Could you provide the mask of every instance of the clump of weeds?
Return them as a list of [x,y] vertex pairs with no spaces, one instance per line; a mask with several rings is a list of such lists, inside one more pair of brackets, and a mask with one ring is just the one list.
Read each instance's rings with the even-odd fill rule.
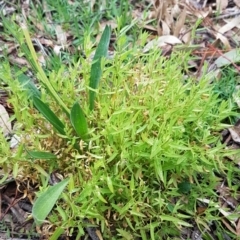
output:
[[[7,172],[11,168],[16,179],[38,184],[37,200],[34,201],[32,215],[37,225],[50,224],[54,240],[64,232],[70,236],[75,232],[77,240],[84,235],[86,226],[98,226],[104,239],[164,239],[179,235],[182,227],[191,227],[196,222],[200,227],[205,226],[215,218],[213,212],[217,208],[211,205],[205,218],[196,215],[196,207],[199,198],[218,199],[214,189],[218,182],[215,172],[221,173],[226,170],[223,160],[225,153],[224,147],[221,143],[219,131],[226,127],[221,121],[233,115],[231,101],[227,99],[220,99],[213,86],[207,84],[211,76],[205,75],[197,84],[193,78],[185,79],[181,63],[190,59],[188,53],[174,54],[168,59],[161,57],[158,49],[152,49],[148,54],[142,51],[146,38],[145,32],[139,36],[141,46],[130,45],[124,31],[119,31],[116,36],[116,50],[113,57],[108,58],[108,51],[111,29],[106,26],[92,60],[92,52],[87,47],[93,45],[89,37],[84,37],[85,56],[67,64],[49,65],[47,69],[40,65],[27,28],[24,24],[16,37],[23,55],[27,58],[34,77],[29,77],[25,68],[12,67],[6,58],[1,62],[0,79],[6,83],[5,88],[9,93],[9,103],[13,106],[15,123],[14,133],[21,137],[17,149],[11,150],[6,139],[1,135],[1,167]],[[56,181],[52,180],[52,176],[58,176]]]

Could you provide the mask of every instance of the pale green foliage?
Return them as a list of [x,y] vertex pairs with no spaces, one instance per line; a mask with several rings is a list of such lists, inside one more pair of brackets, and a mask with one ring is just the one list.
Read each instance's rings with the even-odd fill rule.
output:
[[[202,79],[197,84],[191,79],[184,80],[184,76],[179,65],[182,56],[176,56],[167,61],[159,56],[159,51],[153,52],[146,56],[139,56],[131,52],[117,53],[110,67],[108,67],[103,75],[103,80],[98,97],[98,110],[89,121],[94,122],[92,133],[93,134],[90,151],[94,155],[89,166],[92,178],[83,184],[80,196],[74,198],[77,203],[87,202],[78,207],[78,213],[82,212],[90,218],[98,218],[103,225],[104,219],[103,212],[107,210],[116,214],[121,221],[127,222],[130,232],[140,230],[146,233],[151,229],[145,226],[149,219],[154,223],[162,223],[152,232],[159,236],[158,228],[166,229],[171,222],[177,225],[187,225],[186,218],[190,216],[178,214],[176,210],[172,213],[167,210],[173,196],[181,196],[178,192],[178,183],[190,179],[200,173],[206,176],[214,170],[221,171],[224,146],[220,144],[220,137],[214,131],[222,128],[221,120],[233,114],[226,101],[220,102],[208,83],[208,79]],[[199,192],[201,187],[195,182],[191,195],[193,199],[200,196]],[[193,212],[193,206],[182,205],[180,200],[178,208]],[[108,179],[111,175],[111,187],[109,187]]]
[[[222,157],[227,154],[220,140],[219,131],[225,127],[223,120],[234,115],[231,100],[220,100],[216,94],[216,89],[208,83],[208,76],[198,80],[187,78],[184,73],[189,57],[188,53],[173,54],[170,59],[161,57],[159,50],[155,49],[146,54],[141,53],[148,35],[130,32],[137,22],[125,21],[129,11],[127,2],[122,1],[118,10],[114,1],[107,3],[113,13],[106,11],[104,17],[112,14],[117,15],[121,8],[126,16],[119,16],[116,32],[115,53],[113,59],[101,59],[102,75],[96,95],[95,109],[89,112],[89,80],[92,62],[91,57],[95,43],[91,38],[98,25],[96,19],[101,17],[89,18],[89,9],[82,12],[81,17],[83,32],[79,32],[79,24],[75,22],[74,8],[78,9],[79,4],[76,0],[68,9],[66,4],[57,4],[49,0],[49,7],[55,8],[59,15],[53,17],[59,21],[63,18],[66,22],[65,30],[71,29],[77,37],[75,44],[83,50],[85,57],[76,51],[78,61],[74,61],[65,51],[66,63],[58,56],[51,57],[47,66],[40,71],[37,61],[31,63],[31,54],[24,44],[23,35],[19,33],[18,41],[23,45],[19,51],[30,60],[41,94],[41,99],[64,124],[66,136],[58,134],[39,112],[34,109],[27,93],[12,74],[10,65],[4,61],[0,68],[0,78],[8,84],[7,90],[11,92],[9,102],[14,106],[14,116],[19,127],[15,130],[22,138],[22,143],[15,152],[11,151],[3,136],[0,155],[5,168],[15,166],[15,173],[24,173],[39,180],[43,194],[47,186],[50,172],[57,170],[65,178],[70,176],[68,185],[61,195],[64,201],[59,201],[47,219],[57,227],[53,236],[59,236],[64,228],[70,235],[78,229],[78,238],[84,235],[85,218],[99,226],[104,239],[172,239],[180,234],[181,227],[187,227],[195,222],[203,228],[218,217],[215,213],[217,204],[210,204],[204,216],[196,216],[197,198],[211,199],[213,203],[219,201],[214,190],[218,182],[215,172],[224,172],[228,167],[228,179],[232,178],[233,169],[225,165]],[[65,112],[69,112],[76,101],[81,105],[81,118],[86,115],[87,141],[83,142],[73,132],[70,120],[63,112],[60,105],[64,106]],[[26,159],[25,148],[39,154],[46,152],[56,154],[57,159],[38,161]],[[59,105],[40,82],[48,81],[61,100]],[[85,130],[75,126],[82,119],[78,119],[72,125],[80,137],[86,134]],[[51,206],[40,220],[45,218],[57,199],[58,195]],[[139,38],[137,43],[131,44],[132,36]],[[16,26],[8,26],[14,36]],[[42,208],[38,208],[40,214]]]
[[[209,178],[209,174],[213,171],[221,171],[223,167],[222,163],[224,146],[220,144],[220,137],[215,132],[223,127],[221,121],[227,117],[234,115],[228,101],[220,101],[214,93],[206,78],[196,83],[193,79],[185,79],[180,63],[183,56],[177,54],[168,60],[161,58],[158,49],[144,55],[135,49],[121,51],[124,45],[123,38],[113,59],[104,61],[108,64],[104,71],[97,96],[95,110],[89,114],[87,118],[89,129],[89,143],[84,145],[82,155],[71,150],[72,144],[79,141],[75,138],[72,139],[73,143],[68,143],[67,148],[55,163],[49,162],[51,169],[56,166],[67,175],[71,172],[73,180],[69,185],[69,192],[63,194],[66,204],[55,209],[62,217],[62,221],[57,220],[56,211],[48,218],[58,226],[76,227],[80,218],[94,219],[100,225],[104,236],[111,236],[105,221],[113,221],[106,217],[107,212],[118,219],[114,224],[118,230],[118,234],[135,237],[140,235],[143,239],[150,234],[152,239],[156,236],[164,237],[168,235],[172,236],[177,234],[176,226],[189,226],[188,218],[194,217],[194,209],[197,199],[209,194],[212,190],[206,188],[207,184],[214,186],[214,174]],[[90,67],[87,59],[82,59],[79,63],[68,69],[63,67],[57,72],[52,72],[49,79],[68,107],[72,106],[77,96],[81,99],[83,110],[87,113],[88,106],[87,102],[88,82],[87,77],[80,80],[75,76],[85,73],[86,69],[79,68],[79,64]],[[47,151],[57,151],[56,146],[46,147],[44,143],[46,139],[51,137],[47,129],[41,127],[41,135],[35,136],[33,144]],[[182,195],[178,190],[178,183],[192,180],[192,185],[189,197],[190,204],[186,205],[181,199]],[[58,107],[42,88],[42,97],[56,113],[60,112]],[[34,114],[34,122],[42,121],[41,114]],[[202,174],[204,180],[200,184],[195,176]],[[177,199],[176,205],[172,205],[173,198]],[[45,163],[35,168],[47,167]],[[83,234],[81,224],[78,233]],[[65,213],[73,219],[65,218]],[[178,210],[185,211],[181,215]],[[17,97],[13,94],[12,101]],[[68,99],[70,93],[73,99]],[[184,60],[188,59],[187,53]],[[58,116],[63,119],[62,115]]]

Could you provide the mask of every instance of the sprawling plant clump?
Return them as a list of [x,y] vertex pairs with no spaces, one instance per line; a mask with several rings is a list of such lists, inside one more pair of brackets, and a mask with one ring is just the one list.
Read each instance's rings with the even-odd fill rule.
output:
[[[48,80],[59,95],[66,109],[65,113],[47,92],[43,84],[40,89],[41,95],[33,101],[40,112],[49,114],[50,110],[40,99],[47,103],[56,115],[44,115],[52,124],[47,123],[41,114],[28,105],[29,95],[23,93],[24,86],[11,81],[11,69],[4,65],[4,80],[9,79],[8,83],[13,93],[10,100],[15,109],[15,116],[19,125],[18,132],[22,137],[21,150],[12,157],[16,176],[27,176],[35,181],[39,178],[46,187],[48,179],[48,174],[53,171],[61,173],[63,177],[69,177],[68,187],[62,195],[63,199],[51,213],[48,220],[57,226],[66,229],[70,235],[78,227],[78,236],[83,236],[87,218],[93,224],[98,224],[104,236],[113,239],[116,233],[128,240],[138,237],[142,239],[162,239],[167,236],[176,236],[182,226],[191,226],[197,204],[197,199],[210,194],[215,198],[213,190],[217,183],[214,176],[215,171],[224,171],[223,150],[218,131],[223,128],[221,121],[232,114],[228,101],[220,101],[208,83],[208,77],[197,82],[191,79],[185,79],[181,64],[182,58],[179,54],[167,59],[161,57],[158,50],[143,55],[134,49],[123,52],[120,46],[113,59],[101,61],[102,76],[99,89],[93,93],[96,98],[94,111],[89,110],[88,100],[89,96],[89,78],[90,68],[89,59],[82,59],[70,67],[63,66],[48,73]],[[24,150],[38,150],[42,152],[33,152],[30,158],[39,159],[44,156],[43,151],[49,152],[47,156],[50,160],[41,160],[27,161],[23,154]],[[87,124],[80,128],[77,116],[85,121],[84,114],[85,112]],[[199,215],[196,223],[204,225],[205,221]],[[70,121],[80,137],[74,134]],[[47,79],[42,71],[40,77]],[[79,98],[81,107],[75,102]],[[58,159],[53,159],[52,152]],[[67,110],[72,106],[71,113]],[[17,98],[21,95],[22,101]],[[103,68],[105,62],[107,67]]]

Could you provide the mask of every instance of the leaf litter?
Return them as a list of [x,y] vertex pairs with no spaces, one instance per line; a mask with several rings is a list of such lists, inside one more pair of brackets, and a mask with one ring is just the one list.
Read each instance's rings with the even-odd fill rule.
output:
[[[225,0],[170,0],[170,1],[158,0],[141,2],[132,1],[133,9],[132,14],[133,18],[138,19],[138,25],[150,34],[146,45],[142,52],[147,52],[153,48],[157,47],[161,49],[164,56],[168,56],[175,51],[190,51],[195,60],[189,61],[189,69],[193,69],[185,74],[188,76],[194,75],[200,78],[202,74],[206,74],[206,70],[214,75],[214,81],[221,80],[221,69],[226,66],[233,65],[238,75],[240,68],[238,65],[239,60],[240,24],[240,0],[229,1]],[[34,195],[34,189],[29,190],[29,186],[33,184],[32,180],[28,180],[24,189],[24,183],[16,183],[14,179],[9,176],[1,185],[1,220],[5,220],[6,223],[10,223],[12,232],[17,232],[16,227],[20,222],[25,232],[29,229],[27,215],[31,213],[31,206]],[[66,51],[73,51],[73,37],[71,33],[64,30],[62,24],[57,24],[54,26],[51,13],[45,4],[47,28],[51,29],[55,29],[56,36],[54,39],[44,32],[45,27],[39,22],[35,22],[35,16],[30,10],[28,0],[19,6],[24,16],[29,19],[32,23],[39,31],[32,36],[32,39],[38,52],[39,60],[41,64],[45,65],[48,57],[48,52],[50,49],[58,55]],[[225,227],[237,236],[240,236],[240,219],[237,215],[237,210],[240,199],[239,191],[236,196],[231,192],[225,176],[220,176],[221,182],[215,190],[218,194],[219,198],[219,202],[215,204],[224,218],[220,220]],[[6,54],[13,65],[29,67],[27,60],[17,55],[19,46],[15,43],[13,39],[5,39],[4,36],[0,36],[0,56]],[[226,151],[230,149],[240,150],[240,133],[239,120],[235,125],[222,132],[222,141],[226,146]],[[11,133],[12,127],[8,117],[13,113],[11,107],[8,103],[6,93],[1,94],[0,104],[0,111],[1,115],[0,122],[1,129],[5,136]],[[0,1],[0,6],[5,17],[17,12],[16,5],[10,4],[6,1]],[[202,234],[196,226],[193,231],[186,228],[181,229],[183,236],[193,239],[202,239]],[[198,214],[203,214],[211,203],[211,199],[199,199]],[[232,161],[240,167],[240,158],[238,153],[227,156],[228,160]],[[108,22],[103,20],[99,28],[102,32],[106,24],[111,24],[114,29],[117,25],[115,21]],[[236,86],[235,96],[234,98],[239,107],[239,86]],[[213,239],[216,235],[211,231],[212,223],[205,229]],[[94,12],[95,1],[85,0],[85,3],[89,3]],[[147,12],[147,20],[144,16],[147,3],[151,7]],[[228,216],[236,212],[236,218],[228,219]],[[43,226],[42,230],[38,229],[39,234],[46,234]],[[93,228],[86,229],[91,237]],[[94,239],[101,239],[101,235],[98,234]],[[106,3],[101,6],[104,12]],[[22,233],[22,239],[26,236]],[[20,190],[20,185],[24,190]],[[4,238],[5,234],[0,236]]]

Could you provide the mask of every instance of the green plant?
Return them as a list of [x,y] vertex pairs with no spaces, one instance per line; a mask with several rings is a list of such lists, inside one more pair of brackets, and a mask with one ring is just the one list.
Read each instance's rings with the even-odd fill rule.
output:
[[221,75],[222,75],[220,79],[216,80],[215,84],[213,89],[215,93],[219,95],[220,98],[225,100],[231,98],[234,92],[239,81],[239,80],[237,77],[237,72],[231,67],[226,67],[222,70]]
[[[176,227],[191,225],[188,221],[193,215],[197,197],[210,195],[211,189],[206,188],[202,189],[203,184],[197,181],[197,174],[207,177],[213,168],[219,171],[225,170],[221,160],[224,155],[224,148],[219,141],[219,136],[212,134],[223,127],[221,121],[230,115],[234,115],[228,105],[228,101],[220,101],[207,83],[208,79],[203,79],[197,84],[190,78],[187,83],[183,78],[179,64],[180,55],[174,55],[167,62],[164,58],[160,58],[157,50],[144,56],[134,49],[117,53],[109,66],[102,73],[102,81],[96,97],[97,101],[96,108],[88,113],[88,143],[82,144],[80,153],[71,150],[78,138],[73,136],[73,143],[68,143],[57,160],[57,168],[62,169],[66,175],[73,174],[73,178],[66,192],[62,194],[65,203],[59,205],[49,217],[50,221],[54,214],[60,214],[62,221],[55,221],[56,227],[66,226],[70,234],[77,225],[80,236],[83,234],[84,218],[94,219],[94,223],[99,225],[105,237],[113,236],[107,226],[113,224],[118,236],[131,238],[140,237],[144,239],[177,235]],[[75,92],[81,91],[83,107],[88,112],[87,95],[87,78],[83,78],[80,86]],[[39,139],[39,143],[45,150],[60,151],[52,145],[48,146],[45,142],[52,138],[59,139],[62,135],[61,131],[59,136],[50,135]],[[63,119],[67,119],[53,99],[48,97],[49,105]],[[70,116],[82,116],[79,105],[75,103]],[[79,123],[71,120],[74,128],[79,135],[85,135],[85,129],[76,129]],[[72,131],[67,126],[64,130],[68,140]],[[57,121],[45,116],[52,125]],[[42,89],[42,100],[47,97]],[[191,180],[191,187],[184,188]],[[41,132],[46,134],[47,129],[42,128]],[[44,108],[41,113],[50,112]],[[184,204],[191,199],[191,205]],[[97,63],[94,59],[92,67]],[[70,217],[65,218],[64,213]]]
[[[5,171],[13,166],[15,178],[22,176],[38,182],[41,186],[37,194],[38,198],[34,205],[33,215],[37,223],[42,223],[46,218],[53,226],[51,239],[57,239],[64,231],[70,236],[75,234],[77,240],[85,234],[85,229],[90,226],[98,226],[105,239],[171,239],[181,234],[181,228],[191,227],[193,222],[197,223],[200,229],[205,227],[213,220],[220,220],[215,214],[218,197],[214,190],[219,180],[215,174],[229,170],[228,175],[234,171],[222,160],[226,156],[225,147],[221,143],[218,131],[227,126],[222,121],[228,117],[237,115],[232,110],[231,99],[220,99],[213,86],[208,84],[208,76],[204,76],[197,84],[195,79],[186,79],[182,72],[190,57],[188,53],[173,54],[169,59],[161,57],[158,49],[154,49],[145,55],[141,52],[147,37],[146,32],[137,36],[141,46],[132,43],[131,35],[126,36],[138,20],[127,22],[125,17],[119,17],[116,33],[115,52],[112,59],[105,59],[110,39],[110,28],[106,27],[92,60],[89,56],[93,52],[90,31],[98,16],[85,22],[87,29],[85,34],[78,33],[74,43],[81,43],[81,48],[87,56],[66,62],[56,56],[49,58],[49,66],[40,66],[27,29],[22,32],[13,24],[7,27],[19,44],[19,54],[28,59],[35,79],[28,77],[25,68],[19,69],[10,65],[6,58],[0,66],[0,79],[9,85],[5,87],[10,93],[9,102],[14,106],[14,114],[17,124],[14,132],[23,138],[15,152],[10,151],[6,140],[2,136],[1,157]],[[57,8],[54,19],[60,21],[60,12],[64,11],[64,21],[71,21],[72,8],[63,2]],[[212,199],[205,217],[197,216],[196,211],[199,200],[204,198]],[[51,171],[59,171],[66,179],[54,186],[47,186]],[[122,1],[122,6],[127,12],[128,3]],[[48,196],[48,206],[42,204]],[[54,2],[48,1],[49,5],[55,7]],[[83,16],[89,10],[84,7]],[[109,8],[105,15],[111,15]],[[71,27],[65,22],[66,29]],[[58,63],[54,64],[54,59],[58,59]],[[57,201],[60,195],[62,200]]]
[[[76,131],[76,136],[72,130],[69,137],[67,136],[65,131],[66,127],[57,115],[51,110],[49,106],[40,99],[40,94],[36,87],[30,80],[26,80],[25,76],[21,74],[23,78],[19,78],[20,82],[31,98],[35,107],[63,138],[71,139],[77,137],[85,141],[88,137],[88,132],[87,121],[84,113],[78,102],[75,102],[70,111],[58,94],[45,74],[37,59],[37,55],[32,44],[29,32],[24,24],[22,27],[25,38],[31,54],[32,63],[38,74],[40,84],[52,96],[56,104],[58,104],[69,119],[73,129]],[[97,90],[102,71],[101,68],[102,57],[106,57],[110,38],[110,29],[107,25],[101,38],[94,57],[90,76],[89,104],[90,110],[94,110],[95,92]],[[33,215],[38,223],[43,221],[54,205],[67,183],[66,181],[63,181],[50,189],[36,201],[33,210]],[[26,147],[26,152],[29,158],[34,159],[56,159],[55,155],[49,152],[29,151]],[[43,206],[45,210],[44,213],[41,207],[46,201],[46,197],[49,198],[48,204]],[[74,144],[75,148],[79,151],[81,151],[78,145]]]

